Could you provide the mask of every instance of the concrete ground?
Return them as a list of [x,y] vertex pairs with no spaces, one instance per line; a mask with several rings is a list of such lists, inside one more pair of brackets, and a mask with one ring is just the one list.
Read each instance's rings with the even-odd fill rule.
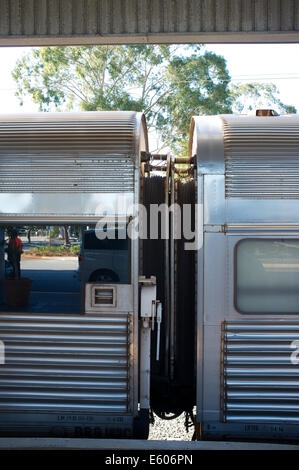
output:
[[217,451],[230,451],[234,450],[238,451],[275,450],[298,450],[299,446],[297,445],[259,443],[237,442],[207,441],[158,441],[119,439],[104,439],[50,438],[0,438],[0,450],[8,449],[29,450],[104,450],[117,451],[144,450],[188,451],[210,450]]
[[[40,258],[24,259],[21,260],[21,277],[31,278],[32,282],[29,305],[26,309],[27,312],[54,313],[81,313],[81,284],[76,273],[78,266],[78,262],[77,257],[57,257],[44,259]],[[1,310],[8,308],[2,304]]]

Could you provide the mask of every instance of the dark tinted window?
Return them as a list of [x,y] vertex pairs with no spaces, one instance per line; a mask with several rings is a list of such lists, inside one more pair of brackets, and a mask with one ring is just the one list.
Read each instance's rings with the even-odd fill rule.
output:
[[118,239],[116,230],[116,238],[114,239],[105,238],[104,240],[100,240],[96,235],[94,230],[84,231],[84,249],[89,250],[129,250],[129,242],[128,238],[124,239]]

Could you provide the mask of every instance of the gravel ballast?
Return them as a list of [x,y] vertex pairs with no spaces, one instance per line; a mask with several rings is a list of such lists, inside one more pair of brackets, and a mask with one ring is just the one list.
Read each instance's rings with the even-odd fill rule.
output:
[[189,428],[188,432],[186,431],[185,426],[185,413],[182,413],[179,417],[172,420],[164,420],[160,418],[154,414],[155,422],[150,425],[149,440],[170,440],[187,441],[191,441],[194,431],[194,427]]

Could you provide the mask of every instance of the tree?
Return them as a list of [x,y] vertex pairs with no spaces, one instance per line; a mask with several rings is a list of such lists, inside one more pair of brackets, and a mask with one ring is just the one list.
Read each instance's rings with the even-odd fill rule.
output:
[[67,225],[63,225],[64,238],[65,242],[65,246],[69,247],[70,245],[69,228]]
[[246,103],[255,103],[259,97],[273,98],[275,104],[279,103],[279,109],[288,109],[277,97],[277,89],[271,85],[260,86],[259,84],[231,85],[225,59],[221,56],[208,51],[204,52],[201,45],[180,46],[154,45],[131,45],[126,46],[45,47],[33,50],[18,61],[13,72],[13,77],[17,84],[17,95],[22,103],[24,95],[29,94],[42,111],[79,109],[87,111],[102,110],[133,110],[145,112],[149,131],[154,130],[162,142],[154,151],[158,151],[163,147],[168,147],[177,154],[186,153],[191,115],[206,115],[239,112],[245,109]]
[[145,112],[149,130],[154,129],[172,150],[180,150],[186,143],[191,115],[230,112],[229,77],[224,59],[210,52],[202,53],[201,46],[177,46],[132,45],[126,46],[47,47],[33,50],[18,61],[13,72],[13,77],[17,84],[17,95],[21,102],[25,94],[29,94],[42,111],[55,109],[62,110],[79,109],[87,111],[98,110],[133,110]]
[[35,226],[31,225],[32,226],[27,226],[23,227],[27,230],[27,233],[28,243],[31,243],[31,232],[33,231],[37,232],[40,228],[39,226]]
[[259,108],[272,108],[282,114],[296,113],[297,111],[294,106],[282,103],[279,97],[279,92],[275,84],[252,82],[254,83],[236,84],[232,84],[230,88],[231,90],[231,95],[233,103],[233,111],[237,113],[247,113]]
[[157,123],[159,128],[164,142],[170,146],[172,150],[178,153],[183,151],[187,154],[190,120],[191,116],[196,115],[210,115],[228,113],[232,113],[232,100],[230,95],[229,86],[230,78],[226,67],[226,63],[224,58],[208,51],[203,55],[199,55],[199,49],[195,49],[194,53],[188,56],[176,56],[169,63],[167,70],[167,78],[171,92],[162,99],[164,114],[157,117]]

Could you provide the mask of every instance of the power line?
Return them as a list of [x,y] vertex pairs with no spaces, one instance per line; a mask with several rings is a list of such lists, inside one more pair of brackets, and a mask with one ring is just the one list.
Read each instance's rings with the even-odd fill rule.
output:
[[[221,82],[245,81],[249,81],[280,80],[299,80],[299,74],[290,74],[279,74],[271,75],[273,74],[253,75],[247,75],[233,76],[226,80],[221,80],[217,77],[203,80],[199,79],[198,81],[201,83],[209,83],[215,79]],[[0,88],[0,91],[17,91],[17,87],[6,87],[4,88]],[[194,80],[177,80],[172,82],[172,84],[175,84],[192,82]]]
[[274,75],[270,75],[250,76],[252,75],[244,76],[237,76],[231,77],[231,81],[250,80],[294,80],[299,79],[299,74],[290,76]]

